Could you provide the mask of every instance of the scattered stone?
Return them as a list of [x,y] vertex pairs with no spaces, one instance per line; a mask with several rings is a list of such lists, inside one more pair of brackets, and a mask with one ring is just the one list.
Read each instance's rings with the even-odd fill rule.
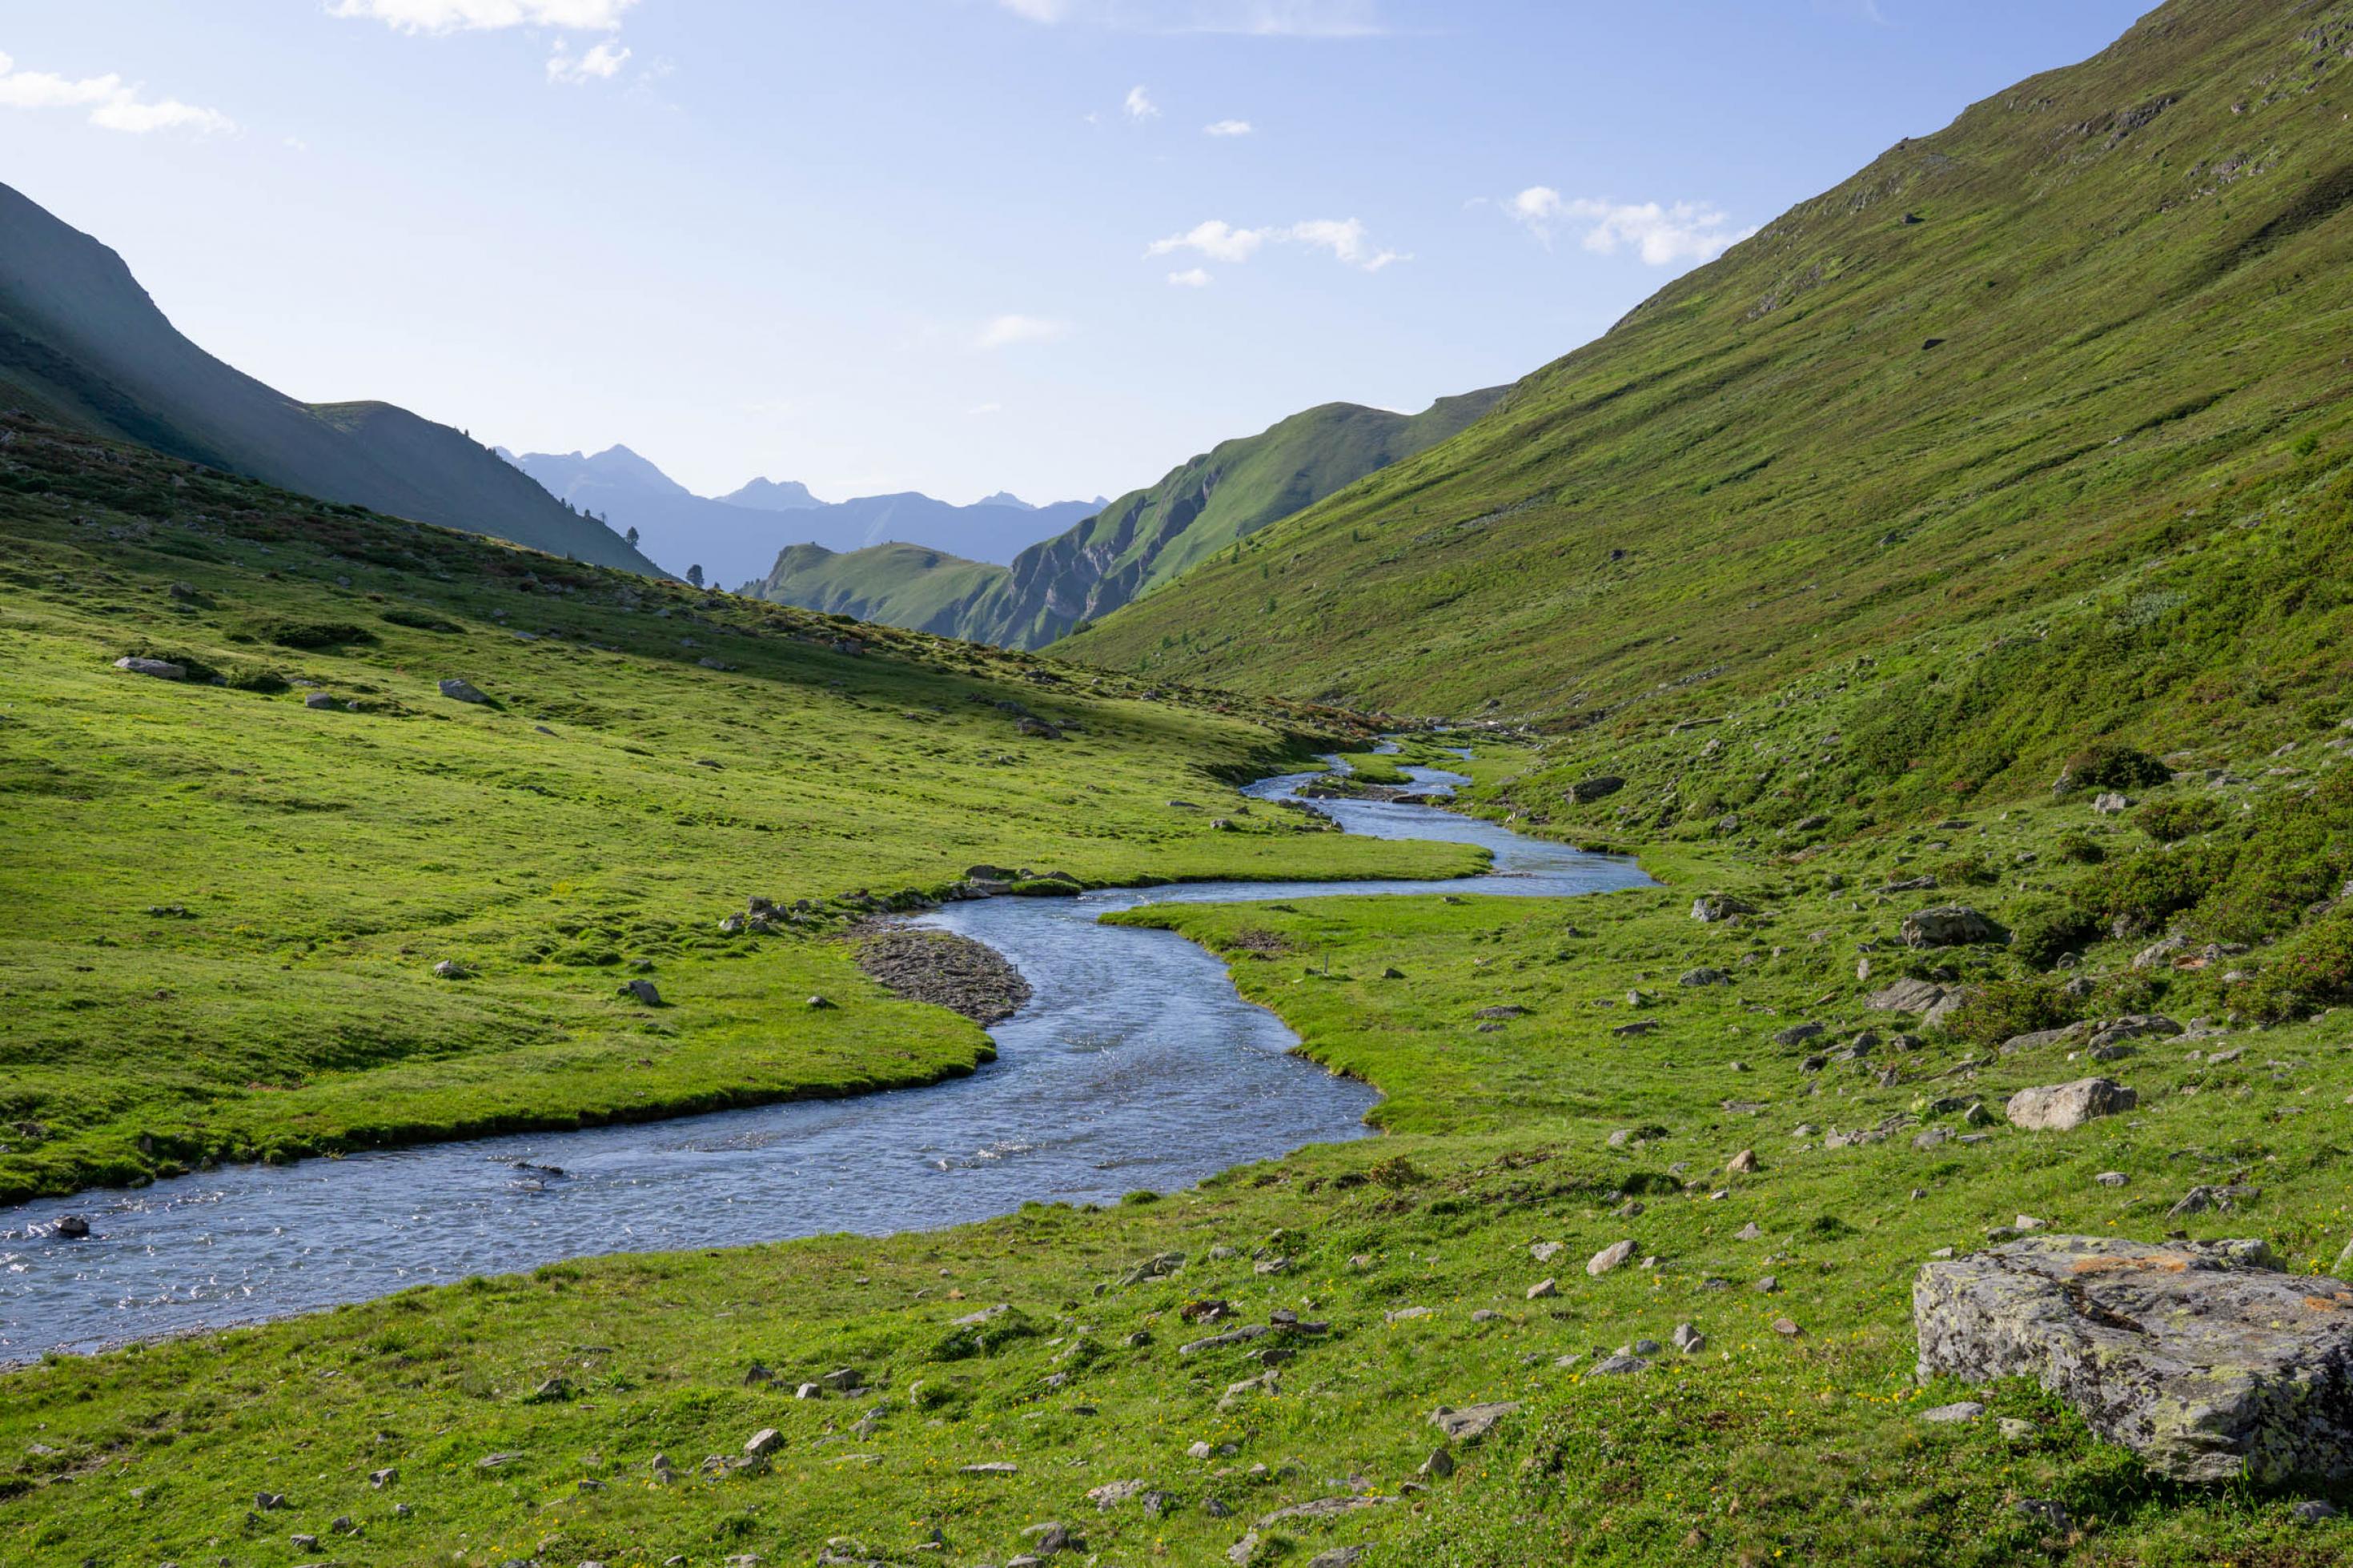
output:
[[1726,1173],[1738,1174],[1755,1173],[1761,1168],[1754,1149],[1745,1149],[1734,1155],[1725,1167]]
[[640,978],[626,982],[617,988],[617,994],[629,995],[641,1005],[648,1006],[661,1006],[661,999],[654,982]]
[[1635,1249],[1635,1243],[1629,1239],[1615,1243],[1595,1254],[1585,1266],[1588,1276],[1598,1278],[1618,1268],[1631,1257]]
[[1558,1294],[1556,1280],[1550,1277],[1527,1289],[1526,1299],[1531,1300],[1556,1298]]
[[1800,1046],[1827,1033],[1820,1024],[1805,1023],[1783,1029],[1772,1037],[1774,1044],[1787,1047]]
[[781,1447],[784,1440],[776,1429],[764,1427],[755,1432],[744,1445],[744,1451],[746,1455],[755,1457],[765,1456]]
[[2060,1131],[2073,1130],[2092,1119],[2129,1111],[2138,1105],[2135,1090],[2104,1078],[2088,1078],[2065,1084],[2031,1088],[2015,1093],[2005,1105],[2005,1114],[2014,1125],[2029,1130]]
[[1546,1263],[1564,1250],[1565,1244],[1554,1240],[1533,1244],[1528,1250],[1537,1263]]
[[2225,1213],[2232,1212],[2241,1203],[2252,1203],[2261,1196],[2260,1188],[2242,1184],[2194,1186],[2168,1211],[2168,1217],[2183,1217],[2214,1210]]
[[2353,1287],[2331,1279],[2292,1275],[2269,1268],[2269,1248],[2255,1241],[2148,1245],[2122,1238],[2059,1236],[2027,1238],[1922,1269],[1913,1290],[1922,1377],[1951,1375],[1975,1381],[2029,1375],[2079,1409],[2094,1433],[2137,1449],[2153,1469],[2174,1479],[2276,1485],[2301,1479],[2338,1485],[2353,1475]]
[[1450,1450],[1443,1446],[1433,1451],[1419,1468],[1419,1473],[1427,1477],[1442,1479],[1455,1472],[1456,1465]]
[[1627,1375],[1647,1371],[1651,1363],[1643,1358],[1623,1352],[1611,1354],[1596,1363],[1591,1370],[1593,1375]]
[[448,699],[468,704],[487,704],[490,700],[484,693],[462,679],[450,678],[438,680],[438,689],[441,695]]
[[2128,1179],[2126,1173],[2111,1171],[2098,1173],[2093,1178],[2096,1184],[2105,1187],[2121,1187],[2127,1184]]
[[1899,932],[1905,945],[1915,949],[1997,942],[2001,940],[2000,929],[1978,910],[1964,906],[1949,905],[1921,910],[1904,917]]
[[59,1217],[53,1230],[53,1236],[62,1239],[88,1239],[91,1234],[91,1228],[87,1217],[78,1215],[66,1215]]
[[324,692],[314,691],[307,694],[302,701],[305,708],[310,710],[340,710],[345,706],[341,700]]
[[1431,1415],[1431,1423],[1440,1427],[1452,1443],[1462,1446],[1475,1443],[1492,1430],[1504,1417],[1515,1412],[1521,1407],[1518,1401],[1483,1403],[1458,1409],[1440,1405]]
[[185,666],[170,661],[132,656],[117,658],[113,668],[135,674],[170,681],[185,681],[187,678],[187,671]]
[[1943,986],[1925,980],[1905,977],[1865,997],[1865,1005],[1872,1010],[1926,1014],[1945,1000],[1947,994]]
[[1918,1416],[1921,1421],[1936,1424],[1947,1424],[1975,1421],[1984,1415],[1986,1407],[1980,1403],[1973,1401],[1964,1401],[1936,1406],[1922,1411]]
[[1677,1324],[1671,1336],[1671,1342],[1678,1350],[1686,1354],[1695,1355],[1706,1349],[1707,1338],[1690,1322]]
[[2299,1522],[2310,1524],[2338,1517],[2339,1511],[2335,1506],[2322,1500],[2305,1500],[2295,1504],[2290,1511]]
[[1625,781],[1621,778],[1611,776],[1596,776],[1571,784],[1566,792],[1566,798],[1572,804],[1587,804],[1602,799],[1621,790]]
[[1688,971],[1679,977],[1678,984],[1687,987],[1700,987],[1731,984],[1731,975],[1719,969],[1703,967]]
[[1019,1468],[1016,1463],[1002,1461],[990,1461],[969,1464],[959,1467],[959,1473],[979,1476],[1004,1477],[1017,1474]]
[[1755,915],[1758,912],[1757,907],[1733,896],[1718,893],[1700,896],[1692,906],[1692,918],[1708,923],[1719,922],[1738,916]]
[[1997,1423],[1999,1433],[2007,1441],[2014,1443],[2025,1441],[2034,1436],[2039,1429],[2033,1423],[2014,1417],[2000,1417]]
[[1746,1241],[1761,1240],[1766,1234],[1756,1222],[1751,1221],[1736,1233],[1734,1239]]

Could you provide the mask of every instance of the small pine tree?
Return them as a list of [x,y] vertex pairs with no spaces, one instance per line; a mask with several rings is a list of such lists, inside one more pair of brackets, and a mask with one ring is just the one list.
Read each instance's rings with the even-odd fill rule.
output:
[[628,529],[625,535],[626,541],[630,547],[634,548],[639,543],[639,531],[633,526]]
[[690,566],[686,578],[691,585],[699,589],[704,586],[704,576],[703,568],[698,563]]

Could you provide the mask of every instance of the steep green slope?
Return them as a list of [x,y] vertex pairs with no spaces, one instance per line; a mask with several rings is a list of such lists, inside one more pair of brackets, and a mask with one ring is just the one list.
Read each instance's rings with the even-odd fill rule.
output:
[[497,537],[555,554],[652,574],[659,570],[606,528],[572,511],[491,451],[459,432],[381,402],[304,405],[213,358],[174,329],[113,250],[64,224],[12,188],[0,184],[0,404],[112,439],[133,441],[171,455],[327,499]]
[[[2270,483],[2347,438],[2345,340],[2353,323],[2353,6],[2175,0],[2090,62],[2032,79],[1971,108],[1942,132],[1901,143],[1863,172],[1659,293],[1601,339],[1530,377],[1466,434],[1290,519],[1061,647],[1083,660],[1428,711],[1482,710],[1575,724],[1650,694],[1712,682],[1747,690],[1899,637],[1966,626],[1995,608],[2063,605],[2154,553],[2225,491]],[[2132,612],[2161,627],[2168,610],[2150,601]]]
[[[1006,647],[1033,649],[1172,579],[1191,565],[1366,475],[1447,438],[1477,418],[1502,395],[1493,389],[1443,399],[1414,416],[1347,404],[1325,405],[1286,418],[1259,435],[1229,441],[1177,468],[1151,488],[1129,493],[1066,531],[1022,552],[1008,569],[992,568],[944,612],[938,606],[936,583],[904,595],[907,610],[891,608],[902,593],[878,570],[891,565],[928,574],[918,556],[858,560],[845,554],[840,567],[798,560],[783,586],[761,588],[762,597],[803,605],[859,602],[882,607],[877,618]],[[902,619],[920,607],[923,620]]]
[[[850,966],[842,923],[949,887],[975,862],[1051,867],[1096,883],[1229,873],[1461,868],[1461,851],[1358,843],[1245,805],[1218,780],[1294,760],[1328,719],[1071,675],[1047,663],[568,563],[463,534],[327,505],[13,418],[0,421],[0,835],[17,850],[0,858],[0,1200],[237,1158],[271,1157],[505,1127],[559,1125],[931,1079],[971,1068],[988,1047],[962,1019],[893,1001]],[[814,906],[771,935],[720,929],[754,895]],[[643,962],[669,1005],[649,1012],[615,995]],[[1033,709],[1067,727],[1059,742],[1018,735],[1017,714]],[[128,656],[167,659],[190,679],[153,679],[114,667]],[[1213,802],[1241,831],[1212,832],[1210,811],[1171,807],[1175,795]],[[443,679],[469,681],[488,703],[445,696]],[[841,1004],[818,1013],[797,1005],[813,992]]]
[[790,545],[779,553],[768,576],[746,586],[751,595],[766,601],[848,615],[860,619],[954,637],[961,624],[963,607],[1005,574],[1005,568],[961,559],[925,546],[893,542],[838,553],[815,543]]

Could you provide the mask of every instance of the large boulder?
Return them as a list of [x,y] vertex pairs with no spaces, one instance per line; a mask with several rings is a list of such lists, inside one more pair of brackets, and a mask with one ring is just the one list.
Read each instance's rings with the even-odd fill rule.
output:
[[1869,994],[1864,1005],[1873,1010],[1926,1014],[1947,997],[1946,988],[1932,982],[1912,978],[1904,978]]
[[438,689],[441,695],[453,700],[470,704],[488,704],[488,696],[464,679],[457,678],[445,678],[438,680]]
[[2005,1105],[2005,1114],[2015,1126],[2035,1131],[2063,1131],[2075,1129],[2090,1120],[2133,1110],[2137,1102],[2137,1091],[2105,1078],[2092,1077],[2063,1084],[2030,1088],[2014,1094]]
[[2037,1236],[1923,1268],[1913,1290],[1921,1378],[1947,1375],[1975,1383],[2008,1376],[2029,1376],[2074,1406],[2096,1434],[2136,1449],[2153,1470],[2179,1480],[2340,1485],[2353,1479],[2353,1285],[2274,1270],[2263,1243],[2240,1241],[2151,1245],[2112,1237]]
[[135,656],[128,656],[116,659],[114,668],[132,673],[171,681],[184,681],[188,678],[185,666],[171,661]]
[[1981,912],[1965,906],[1950,905],[1927,909],[1905,916],[1901,928],[1902,940],[1913,949],[1999,942],[2004,939],[2000,928]]

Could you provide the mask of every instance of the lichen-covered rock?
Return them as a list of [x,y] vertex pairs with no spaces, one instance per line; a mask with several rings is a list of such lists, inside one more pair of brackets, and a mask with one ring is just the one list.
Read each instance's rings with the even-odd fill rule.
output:
[[1759,912],[1756,906],[1734,896],[1719,893],[1708,893],[1695,900],[1691,911],[1693,919],[1710,923],[1718,922],[1736,917],[1753,915]]
[[2242,1241],[2150,1245],[2122,1238],[2040,1235],[1923,1268],[1913,1290],[1920,1374],[1975,1381],[2029,1376],[2077,1408],[2094,1433],[2134,1448],[2158,1472],[2179,1480],[2341,1483],[2353,1479],[2353,1285],[2274,1270],[2263,1243]]
[[2108,1079],[2094,1077],[2063,1084],[2031,1088],[2019,1091],[2005,1104],[2005,1114],[2014,1125],[2032,1131],[2070,1131],[2093,1119],[2130,1110],[2137,1105],[2137,1092]]
[[1869,994],[1864,1005],[1872,1010],[1926,1014],[1947,997],[1946,988],[1932,982],[1912,978],[1904,978]]

